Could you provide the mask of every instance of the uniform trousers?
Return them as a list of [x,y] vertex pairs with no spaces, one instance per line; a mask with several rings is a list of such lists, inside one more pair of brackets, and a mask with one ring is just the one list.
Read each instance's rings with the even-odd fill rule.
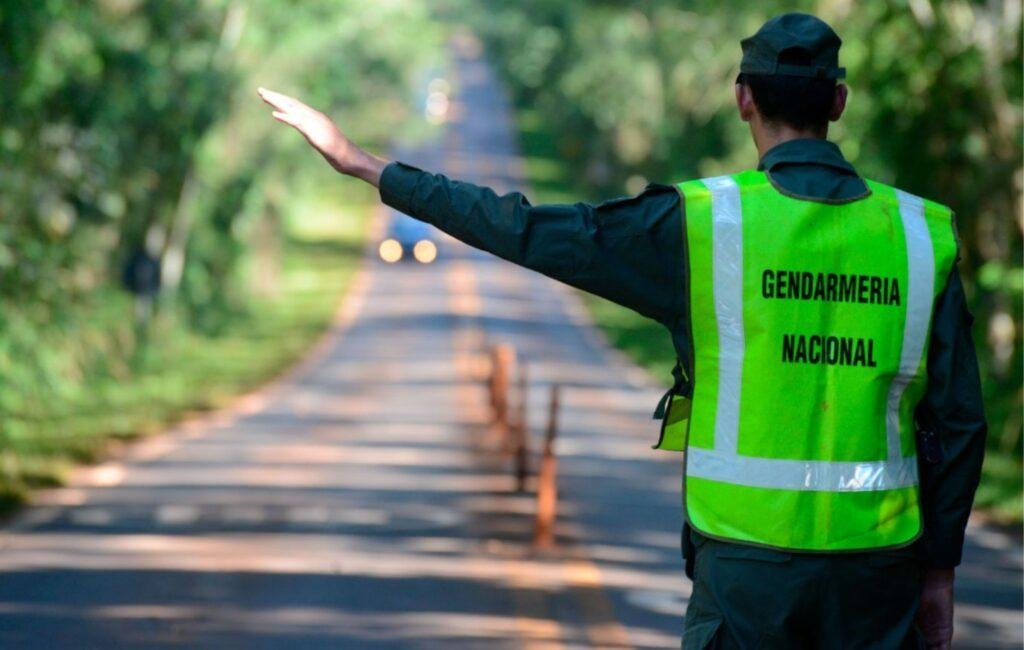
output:
[[838,554],[791,553],[718,541],[691,531],[683,533],[688,572],[693,579],[693,589],[686,614],[682,644],[683,650],[722,649],[847,649],[860,648],[883,649],[924,648],[924,642],[914,622],[919,603],[922,567],[914,548]]

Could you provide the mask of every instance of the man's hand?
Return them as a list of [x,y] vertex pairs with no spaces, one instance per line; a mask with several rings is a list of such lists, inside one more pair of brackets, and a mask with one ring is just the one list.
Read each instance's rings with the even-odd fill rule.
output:
[[922,584],[920,607],[916,621],[925,639],[928,650],[949,650],[953,634],[954,582],[954,571],[950,569],[928,569],[925,573]]
[[349,140],[327,116],[296,99],[261,87],[257,91],[262,100],[274,109],[272,114],[275,119],[294,128],[339,172],[360,178],[376,187],[379,186],[380,177],[387,162],[365,152]]

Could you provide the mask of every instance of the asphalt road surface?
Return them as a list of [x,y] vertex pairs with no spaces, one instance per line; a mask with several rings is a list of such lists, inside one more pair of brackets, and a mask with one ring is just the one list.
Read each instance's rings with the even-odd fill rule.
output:
[[[368,261],[329,335],[293,373],[232,407],[131,447],[122,458],[82,471],[69,487],[47,492],[0,532],[0,645],[4,648],[460,648],[677,647],[689,590],[679,555],[680,457],[649,449],[657,430],[649,415],[660,393],[650,379],[601,342],[573,292],[555,283],[442,238],[439,259],[430,265]],[[528,367],[530,420],[535,444],[544,422],[548,386],[562,385],[559,545],[552,552],[531,551],[533,497],[515,494],[510,461],[490,420],[484,386],[488,346],[499,341],[516,345]],[[457,46],[451,79],[459,90],[450,122],[437,141],[399,151],[413,162],[506,190],[521,178],[508,106],[499,86],[469,40]],[[1021,648],[1021,556],[1020,541],[996,530],[974,529],[960,575],[957,648]]]

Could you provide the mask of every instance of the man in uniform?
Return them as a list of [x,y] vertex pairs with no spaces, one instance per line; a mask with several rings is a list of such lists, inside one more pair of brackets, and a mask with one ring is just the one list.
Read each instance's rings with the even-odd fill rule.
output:
[[339,171],[378,186],[382,201],[481,249],[636,310],[669,328],[678,357],[674,387],[659,406],[662,448],[686,450],[684,556],[694,586],[684,629],[684,648],[723,647],[948,647],[952,636],[953,580],[984,453],[985,424],[969,313],[955,263],[959,255],[949,209],[861,177],[827,136],[828,123],[840,118],[848,96],[838,58],[841,40],[827,24],[808,14],[787,14],[774,18],[744,41],[735,94],[740,117],[749,124],[760,159],[756,170],[669,186],[652,184],[639,196],[604,203],[532,206],[521,193],[504,194],[374,157],[351,143],[326,116],[289,97],[261,89],[260,96],[275,109],[273,117],[296,128]]

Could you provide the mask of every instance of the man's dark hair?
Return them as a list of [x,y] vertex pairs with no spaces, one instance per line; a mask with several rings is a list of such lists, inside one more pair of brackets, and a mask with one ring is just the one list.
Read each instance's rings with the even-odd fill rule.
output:
[[[740,73],[736,82],[749,86],[756,106],[766,121],[772,123],[781,123],[800,130],[814,129],[819,130],[824,129],[828,123],[837,84],[835,79],[778,75],[763,75]],[[811,65],[811,55],[802,48],[791,48],[779,53],[779,64]]]

